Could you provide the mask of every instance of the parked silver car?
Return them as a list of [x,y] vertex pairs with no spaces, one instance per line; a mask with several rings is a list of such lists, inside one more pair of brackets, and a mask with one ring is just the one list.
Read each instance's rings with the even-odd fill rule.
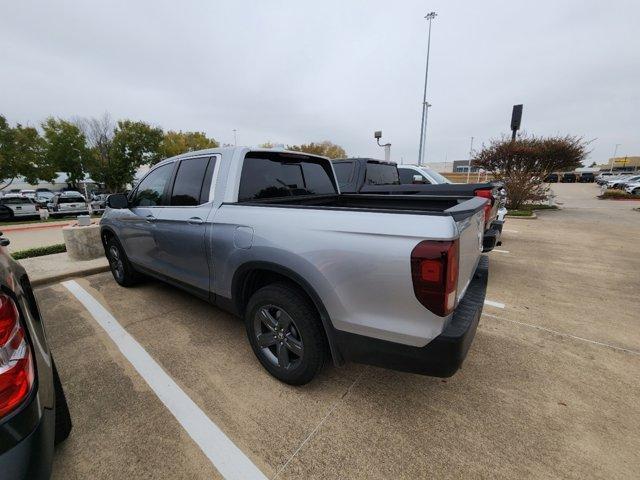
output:
[[484,209],[490,200],[482,197],[361,195],[341,195],[330,160],[303,153],[237,147],[193,152],[156,164],[130,195],[112,194],[101,222],[101,235],[115,281],[124,286],[132,286],[142,273],[161,279],[243,317],[251,347],[265,370],[290,385],[310,382],[329,355],[338,366],[348,360],[435,376],[450,376],[459,368],[473,339],[483,306],[489,266],[483,251]]

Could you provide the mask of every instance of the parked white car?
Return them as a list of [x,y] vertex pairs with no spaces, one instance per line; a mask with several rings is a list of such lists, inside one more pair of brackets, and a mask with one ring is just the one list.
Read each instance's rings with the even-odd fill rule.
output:
[[24,189],[20,190],[20,195],[30,198],[34,199],[36,195],[36,191],[31,189]]
[[640,195],[640,181],[636,181],[636,182],[627,183],[625,187],[625,191],[630,194],[636,195]]
[[38,216],[37,205],[31,198],[23,196],[19,194],[5,194],[0,200],[0,205],[3,205],[11,210],[11,218],[21,217]]
[[56,215],[84,214],[88,213],[88,206],[85,198],[78,192],[71,191],[69,192],[63,192],[55,195],[51,201],[47,205],[53,216]]

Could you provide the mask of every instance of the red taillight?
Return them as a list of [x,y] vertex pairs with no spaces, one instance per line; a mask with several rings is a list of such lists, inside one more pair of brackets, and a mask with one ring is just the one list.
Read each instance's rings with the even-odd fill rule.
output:
[[456,293],[458,277],[459,255],[458,240],[452,241],[423,241],[414,248],[411,254],[411,267],[414,292],[420,303],[434,313],[440,316],[445,316],[451,313],[455,307]]
[[0,418],[9,413],[22,403],[29,393],[33,385],[35,378],[32,354],[23,328],[20,323],[18,311],[14,302],[9,296],[0,293]]
[[491,201],[484,206],[484,218],[485,224],[490,220],[491,210],[493,202],[493,194],[492,189],[478,189],[474,191],[474,195],[477,196],[489,199]]

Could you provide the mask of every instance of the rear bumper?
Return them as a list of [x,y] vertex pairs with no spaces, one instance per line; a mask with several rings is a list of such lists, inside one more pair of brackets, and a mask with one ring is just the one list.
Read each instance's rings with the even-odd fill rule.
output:
[[484,303],[488,278],[488,257],[482,256],[472,281],[449,322],[441,334],[424,347],[414,347],[341,331],[336,331],[336,338],[339,350],[346,360],[402,371],[438,377],[450,377],[460,368],[466,356],[475,334]]
[[485,233],[483,239],[483,253],[489,252],[496,246],[501,244],[501,238],[504,221],[500,220],[494,220],[491,224],[489,228]]
[[35,429],[26,437],[18,443],[0,455],[0,477],[4,480],[33,480],[48,479],[50,475],[54,449],[55,415],[53,410],[43,409],[42,415]]

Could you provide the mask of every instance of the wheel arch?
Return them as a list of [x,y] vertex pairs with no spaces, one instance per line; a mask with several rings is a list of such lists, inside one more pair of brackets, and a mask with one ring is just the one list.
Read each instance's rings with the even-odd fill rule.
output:
[[295,285],[309,298],[319,314],[324,332],[327,340],[332,358],[335,365],[341,365],[345,363],[337,344],[335,331],[329,315],[320,297],[312,286],[301,276],[289,268],[274,263],[261,261],[251,261],[240,266],[234,274],[231,287],[233,305],[237,313],[242,316],[251,295],[260,288],[269,284],[279,281],[286,281]]

